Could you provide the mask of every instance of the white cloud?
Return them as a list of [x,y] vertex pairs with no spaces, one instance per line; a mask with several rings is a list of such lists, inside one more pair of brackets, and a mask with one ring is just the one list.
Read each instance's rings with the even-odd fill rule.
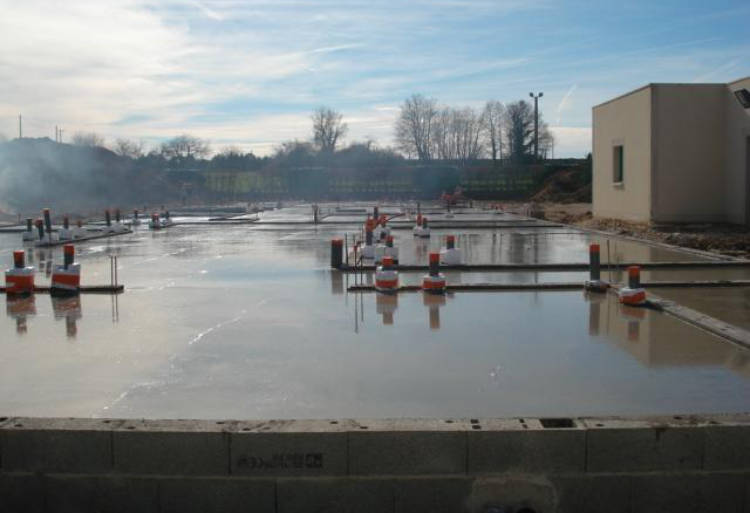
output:
[[555,138],[554,155],[557,158],[575,157],[580,158],[585,157],[586,154],[591,151],[592,137],[592,129],[589,127],[549,126],[550,130]]

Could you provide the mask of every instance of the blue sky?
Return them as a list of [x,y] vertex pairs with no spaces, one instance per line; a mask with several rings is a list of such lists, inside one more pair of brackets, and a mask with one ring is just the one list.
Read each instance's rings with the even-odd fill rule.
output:
[[54,125],[63,126],[66,139],[76,131],[96,131],[111,141],[118,137],[141,139],[151,145],[184,131],[210,140],[215,150],[231,145],[265,155],[283,140],[310,138],[310,111],[323,104],[341,111],[351,130],[345,142],[371,138],[384,147],[392,144],[393,122],[401,102],[412,93],[422,93],[448,105],[480,107],[489,98],[509,102],[528,97],[529,91],[544,91],[541,108],[556,137],[556,156],[580,156],[590,151],[591,106],[650,82],[727,82],[750,74],[749,2],[704,1],[557,2],[548,0],[282,1],[77,1],[0,0],[0,134],[16,136],[18,112],[24,115],[25,136],[54,136]]

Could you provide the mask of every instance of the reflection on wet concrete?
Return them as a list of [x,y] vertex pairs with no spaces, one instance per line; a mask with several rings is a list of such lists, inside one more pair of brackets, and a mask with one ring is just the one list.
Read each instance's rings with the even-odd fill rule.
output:
[[35,295],[23,297],[18,297],[6,296],[6,312],[7,316],[15,321],[16,334],[22,335],[28,333],[28,318],[36,315]]
[[589,307],[588,330],[590,335],[603,339],[626,351],[648,368],[682,366],[723,366],[746,377],[750,377],[750,351],[733,345],[716,337],[706,337],[696,336],[696,329],[683,322],[663,322],[665,314],[648,309],[621,305],[612,294],[597,294],[593,293],[584,295]]
[[446,304],[446,294],[435,294],[424,292],[422,293],[423,299],[423,304],[428,308],[429,314],[429,326],[431,330],[439,330],[441,326],[440,323],[440,308]]
[[77,323],[82,317],[81,301],[79,296],[73,297],[51,297],[54,318],[57,320],[64,319],[66,328],[66,334],[68,338],[75,338],[78,332]]
[[398,294],[394,293],[384,293],[376,292],[376,310],[377,314],[382,316],[382,325],[390,326],[394,324],[394,314],[398,307]]

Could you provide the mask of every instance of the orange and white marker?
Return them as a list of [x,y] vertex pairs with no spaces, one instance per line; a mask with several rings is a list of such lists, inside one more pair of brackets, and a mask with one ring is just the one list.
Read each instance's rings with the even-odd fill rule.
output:
[[446,289],[446,280],[444,275],[439,272],[440,254],[438,253],[429,253],[429,274],[424,276],[422,284],[422,287],[424,291],[435,294],[443,294]]
[[623,287],[619,289],[618,294],[621,303],[627,305],[636,306],[644,304],[646,301],[646,293],[640,284],[640,266],[631,266],[627,268],[629,281],[628,287]]
[[440,260],[442,265],[457,265],[461,264],[462,256],[461,248],[456,248],[455,243],[455,235],[448,235],[446,239],[446,247],[441,249],[440,254]]
[[414,236],[422,238],[430,238],[430,229],[428,225],[428,221],[427,217],[421,217],[421,223],[414,227],[413,232]]
[[413,234],[414,236],[418,236],[421,231],[423,222],[423,217],[420,212],[417,216],[416,220],[416,224],[413,228]]
[[394,246],[394,238],[392,235],[388,235],[385,240],[385,244],[378,245],[375,249],[375,262],[380,263],[385,256],[390,256],[393,260],[395,264],[398,264],[398,256],[399,252],[397,247]]
[[376,221],[368,216],[368,217],[365,223],[365,244],[362,249],[362,259],[373,259],[375,256],[375,247],[373,244],[373,232],[377,225]]
[[149,223],[149,229],[157,230],[162,228],[162,225],[159,219],[159,214],[157,213],[152,213],[150,222]]
[[64,261],[63,265],[56,265],[53,274],[52,272],[50,293],[54,296],[61,296],[78,295],[80,288],[80,264],[74,262],[75,251],[73,244],[66,244],[63,249],[64,251]]
[[6,293],[9,295],[28,295],[34,292],[34,267],[25,265],[25,251],[21,250],[13,251],[14,267],[5,271],[5,279]]
[[393,258],[389,256],[385,256],[383,259],[382,264],[376,268],[375,279],[375,287],[377,291],[384,292],[395,292],[398,287],[398,272],[394,268]]
[[35,240],[35,235],[33,229],[33,220],[30,218],[26,218],[26,230],[22,234],[22,241],[27,242]]
[[380,225],[379,234],[379,240],[386,240],[391,234],[391,228],[387,224],[387,216],[383,214],[379,217],[378,224]]
[[597,292],[605,292],[609,286],[607,282],[601,279],[600,264],[600,245],[596,243],[592,243],[589,247],[590,269],[590,279],[584,282],[584,286],[585,290]]
[[79,218],[76,223],[76,227],[72,230],[72,234],[74,239],[80,239],[85,238],[89,235],[88,234],[86,230],[83,226],[82,222]]

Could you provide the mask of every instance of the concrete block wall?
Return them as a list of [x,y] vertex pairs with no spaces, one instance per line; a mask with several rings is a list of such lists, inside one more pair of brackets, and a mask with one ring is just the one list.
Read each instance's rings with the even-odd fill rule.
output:
[[493,506],[509,512],[572,512],[713,511],[750,512],[750,414],[736,415],[546,419],[449,419],[229,421],[17,418],[0,417],[0,512],[233,512],[285,513],[318,511],[395,512],[482,512]]

